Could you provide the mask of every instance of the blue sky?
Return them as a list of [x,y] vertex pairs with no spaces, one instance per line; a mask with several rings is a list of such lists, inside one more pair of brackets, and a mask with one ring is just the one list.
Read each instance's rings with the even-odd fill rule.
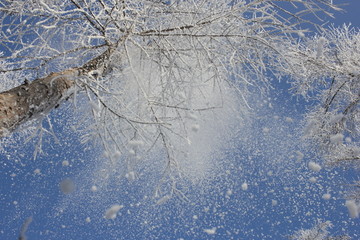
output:
[[[73,134],[72,126],[76,124],[79,116],[72,113],[73,107],[66,104],[51,114],[55,129],[61,129],[58,134],[60,143],[55,143],[53,137],[45,137],[43,147],[45,153],[33,160],[34,145],[37,139],[30,140],[26,145],[20,136],[2,141],[0,156],[0,207],[0,239],[9,240],[19,237],[21,227],[28,217],[33,218],[26,233],[28,240],[55,239],[184,239],[285,239],[299,229],[312,227],[318,220],[331,220],[335,226],[330,231],[335,235],[348,234],[355,239],[360,239],[360,219],[349,219],[343,195],[347,189],[348,182],[359,179],[357,173],[344,169],[322,169],[319,173],[309,170],[308,161],[322,162],[300,144],[301,115],[304,106],[294,106],[294,99],[285,99],[286,95],[278,91],[277,96],[261,97],[255,96],[252,103],[254,107],[253,119],[233,128],[232,137],[221,145],[217,151],[209,155],[206,163],[214,166],[207,177],[190,183],[185,182],[180,184],[187,200],[175,197],[158,205],[153,197],[154,189],[159,180],[159,174],[151,170],[153,165],[162,153],[155,153],[149,157],[149,164],[142,173],[132,182],[120,175],[122,166],[111,167],[99,149],[87,144],[83,144],[78,136]],[[347,13],[336,13],[336,20],[332,20],[336,26],[351,22],[354,27],[360,27],[360,1],[353,0],[348,6],[343,6]],[[62,192],[59,185],[65,179],[71,179],[75,186],[75,190],[67,195]],[[115,219],[105,219],[104,214],[114,204],[123,205]],[[331,194],[330,199],[324,199],[324,194]]]

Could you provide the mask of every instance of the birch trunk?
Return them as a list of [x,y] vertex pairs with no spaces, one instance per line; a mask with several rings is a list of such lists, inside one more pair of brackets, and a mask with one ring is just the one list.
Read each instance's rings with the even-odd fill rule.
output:
[[75,86],[75,78],[79,76],[90,75],[95,77],[99,74],[104,74],[108,60],[113,51],[113,50],[110,46],[108,49],[98,56],[92,59],[79,68],[75,68],[56,73],[52,73],[44,78],[37,79],[31,82],[25,81],[22,85],[0,93],[0,137],[3,137],[12,132],[20,125],[25,122],[32,119],[41,114],[45,114],[57,106],[71,94],[71,88]]
[[75,69],[73,69],[58,73],[53,73],[43,78],[35,80],[31,82],[26,81],[21,85],[1,93],[0,94],[0,137],[2,137],[13,131],[21,124],[41,114],[49,111],[61,103],[62,100],[69,96],[69,91],[75,84],[74,77],[79,71]]

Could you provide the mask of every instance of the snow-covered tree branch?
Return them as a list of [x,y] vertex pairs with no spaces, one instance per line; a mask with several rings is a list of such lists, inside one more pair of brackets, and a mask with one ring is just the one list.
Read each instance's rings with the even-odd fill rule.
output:
[[[259,0],[249,1],[200,1],[80,0],[1,1],[0,6],[0,17],[2,25],[0,45],[2,52],[0,69],[3,85],[7,87],[1,95],[1,135],[12,131],[22,123],[48,112],[74,92],[87,97],[94,123],[85,137],[100,139],[106,155],[114,161],[122,154],[131,154],[133,159],[126,160],[130,173],[139,154],[161,145],[166,154],[165,175],[179,175],[178,157],[185,154],[184,146],[191,143],[190,135],[200,127],[198,119],[213,113],[229,104],[227,96],[237,96],[237,104],[246,111],[252,108],[247,100],[248,92],[253,90],[265,92],[270,85],[269,73],[277,70],[294,75],[299,68],[294,66],[294,61],[313,63],[314,68],[326,65],[326,69],[337,71],[355,80],[350,73],[334,68],[334,63],[328,64],[325,59],[327,42],[320,39],[314,56],[306,54],[301,55],[301,49],[295,49],[292,55],[285,50],[294,48],[294,44],[304,33],[300,24],[307,22],[306,14],[332,14],[326,11],[338,10],[330,0],[314,0],[300,1],[296,0],[278,1]],[[358,101],[357,93],[351,94],[342,114],[349,115],[356,114],[353,110]],[[337,89],[346,87],[336,81],[330,88],[332,93],[339,94]],[[330,97],[327,101],[326,113],[333,111],[335,101]],[[339,53],[332,56],[339,60],[337,65],[346,64]],[[316,81],[320,81],[329,75],[319,74]],[[291,65],[292,73],[281,68]],[[21,85],[27,78],[31,82]],[[339,130],[332,134],[341,134]]]
[[347,26],[339,28],[331,28],[314,37],[301,42],[293,48],[289,50],[287,54],[293,56],[291,64],[287,66],[287,70],[282,69],[281,71],[288,73],[293,77],[293,83],[294,91],[308,99],[317,103],[313,109],[308,113],[307,120],[307,126],[305,130],[305,137],[310,140],[317,150],[321,157],[325,157],[331,164],[352,165],[358,168],[360,161],[360,147],[359,143],[360,125],[359,105],[360,99],[360,77],[359,73],[360,59],[360,35],[358,31]]
[[291,235],[290,239],[297,240],[347,240],[351,239],[349,237],[345,235],[341,236],[329,236],[329,228],[333,227],[332,223],[329,221],[321,222],[320,220],[313,228],[309,229],[302,229],[298,231],[292,236]]

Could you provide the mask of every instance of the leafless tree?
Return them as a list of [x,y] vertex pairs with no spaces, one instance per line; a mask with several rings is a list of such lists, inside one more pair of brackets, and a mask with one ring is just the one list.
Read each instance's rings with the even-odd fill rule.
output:
[[309,111],[307,118],[307,126],[305,130],[305,137],[314,143],[320,155],[326,159],[332,164],[343,164],[351,163],[358,168],[360,161],[360,147],[359,143],[360,129],[360,114],[359,110],[360,92],[360,76],[359,72],[360,60],[360,34],[357,29],[353,29],[348,26],[338,28],[332,28],[324,31],[315,37],[298,44],[293,48],[289,50],[287,54],[294,56],[291,62],[291,67],[286,70],[282,69],[282,72],[288,72],[293,78],[293,85],[298,94],[302,94],[305,98],[313,100],[317,105]]
[[[127,163],[130,172],[139,152],[148,151],[156,145],[162,145],[166,156],[164,172],[169,176],[179,174],[176,157],[182,152],[178,145],[190,142],[188,133],[197,129],[196,121],[206,112],[215,112],[226,104],[226,95],[236,93],[242,106],[247,107],[247,94],[250,88],[264,92],[269,83],[268,73],[274,71],[295,57],[283,51],[290,48],[304,32],[299,25],[306,22],[306,14],[331,14],[326,11],[337,9],[330,0],[291,0],[281,1],[259,0],[248,1],[242,0],[168,0],[46,0],[16,1],[1,0],[0,5],[0,19],[2,27],[0,33],[0,46],[2,53],[0,58],[1,86],[3,91],[0,95],[0,135],[6,137],[23,123],[33,119],[40,119],[70,96],[80,94],[87,97],[88,103],[92,108],[93,123],[87,136],[100,139],[105,151],[114,161],[120,154],[128,153],[135,158]],[[339,86],[335,83],[331,88],[334,92]]]

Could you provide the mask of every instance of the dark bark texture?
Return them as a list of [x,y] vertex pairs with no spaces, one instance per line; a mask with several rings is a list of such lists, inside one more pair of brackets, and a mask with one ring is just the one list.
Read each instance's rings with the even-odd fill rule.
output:
[[72,69],[63,72],[53,73],[43,78],[35,80],[31,82],[26,81],[21,85],[4,92],[0,93],[0,137],[4,136],[16,129],[19,125],[41,114],[49,111],[57,105],[68,96],[69,89],[75,85],[74,77],[78,74],[78,69]]

